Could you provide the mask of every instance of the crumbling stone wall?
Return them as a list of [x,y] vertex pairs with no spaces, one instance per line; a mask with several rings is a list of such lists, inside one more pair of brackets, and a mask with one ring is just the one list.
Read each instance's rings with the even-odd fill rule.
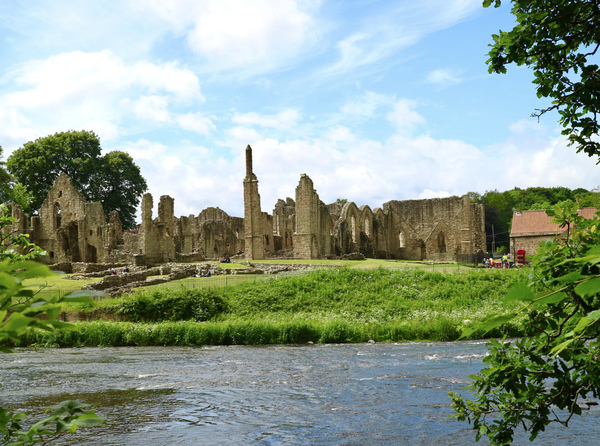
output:
[[117,212],[111,213],[108,224],[101,204],[96,202],[92,203],[86,202],[83,196],[73,185],[69,177],[63,173],[56,179],[40,209],[39,216],[32,218],[31,240],[48,253],[41,260],[50,264],[69,262],[101,262],[105,260],[111,251],[123,243],[121,223]]
[[290,252],[294,250],[293,235],[295,231],[296,221],[295,219],[296,211],[295,203],[293,199],[288,197],[285,201],[281,199],[278,200],[273,211],[273,226],[274,252]]

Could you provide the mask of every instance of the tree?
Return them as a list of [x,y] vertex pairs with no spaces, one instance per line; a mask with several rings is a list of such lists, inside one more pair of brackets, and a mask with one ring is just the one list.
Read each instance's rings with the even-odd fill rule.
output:
[[[535,111],[532,116],[539,117],[553,110],[558,111],[563,129],[562,133],[568,136],[569,143],[590,156],[598,156],[600,161],[600,143],[597,138],[599,128],[598,117],[600,110],[600,73],[597,64],[592,63],[600,46],[600,4],[595,0],[513,0],[512,13],[516,16],[517,25],[510,31],[493,35],[494,42],[491,46],[488,63],[490,73],[506,73],[507,64],[526,65],[534,70],[534,81],[538,96],[552,99],[551,106]],[[484,7],[489,7],[492,3],[499,8],[502,0],[483,0]]]
[[[0,205],[0,280],[0,352],[11,353],[8,344],[18,342],[20,337],[34,329],[53,330],[57,328],[72,330],[77,329],[74,325],[56,320],[62,304],[69,302],[92,302],[91,296],[98,292],[80,291],[61,297],[44,298],[23,284],[24,280],[30,278],[43,278],[54,274],[44,265],[28,260],[37,256],[42,252],[39,248],[28,243],[26,236],[20,235],[16,236],[3,234],[2,230],[10,226],[15,219],[8,216],[8,207]],[[14,413],[0,406],[0,446],[18,446],[39,443],[45,444],[68,433],[74,433],[79,428],[94,427],[104,423],[105,419],[96,415],[89,404],[83,404],[77,401],[65,401],[46,410],[50,415],[26,429],[23,426],[26,415],[22,413]],[[22,256],[17,248],[22,248],[27,252]]]
[[114,210],[118,210],[124,228],[135,227],[135,210],[143,193],[147,188],[146,180],[141,176],[139,168],[128,154],[121,152],[110,152],[102,157],[99,137],[92,132],[84,131],[68,131],[54,134],[26,143],[8,158],[7,165],[9,172],[32,194],[31,209],[34,213],[38,211],[54,181],[62,173],[66,173],[71,179],[74,185],[88,201],[100,201],[107,216]]
[[2,147],[0,145],[0,203],[6,203],[10,201],[11,195],[11,187],[10,182],[11,184],[12,179],[11,175],[7,172],[5,168],[5,164],[2,159],[2,155],[3,151]]
[[483,435],[489,437],[493,445],[504,445],[512,443],[514,430],[521,426],[531,432],[530,441],[554,421],[567,427],[573,415],[581,415],[582,399],[589,396],[600,398],[600,279],[600,212],[593,220],[586,220],[577,214],[577,205],[563,209],[558,207],[547,212],[566,232],[566,238],[557,237],[540,248],[534,257],[530,284],[514,283],[503,299],[505,303],[516,301],[522,304],[517,311],[489,317],[465,330],[462,336],[470,336],[474,331],[485,332],[518,317],[526,318],[524,322],[530,327],[533,335],[514,342],[492,339],[489,344],[489,354],[483,361],[488,365],[479,374],[471,376],[473,383],[465,389],[475,393],[475,400],[469,400],[451,392],[452,405],[458,419],[472,423],[478,440]]

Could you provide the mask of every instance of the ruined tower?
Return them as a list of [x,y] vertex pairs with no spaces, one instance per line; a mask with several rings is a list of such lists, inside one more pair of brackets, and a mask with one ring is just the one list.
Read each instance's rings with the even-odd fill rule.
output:
[[249,260],[259,260],[264,259],[264,235],[262,229],[262,218],[260,202],[260,196],[258,192],[258,181],[256,176],[253,172],[252,163],[252,150],[249,144],[246,148],[246,176],[243,181],[244,189],[244,200],[245,258]]
[[319,231],[319,223],[320,219],[319,210],[319,198],[314,189],[312,180],[305,174],[301,174],[300,181],[296,189],[296,229],[293,237],[294,253],[294,257],[304,259],[313,259],[318,257],[317,235]]

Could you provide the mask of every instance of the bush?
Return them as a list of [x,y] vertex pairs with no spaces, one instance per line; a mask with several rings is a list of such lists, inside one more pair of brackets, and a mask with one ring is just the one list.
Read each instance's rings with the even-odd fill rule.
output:
[[117,312],[126,316],[136,322],[143,321],[147,322],[164,321],[180,321],[184,320],[207,321],[224,312],[227,307],[226,303],[215,290],[207,289],[182,289],[157,290],[151,292],[141,291],[127,298],[118,308]]

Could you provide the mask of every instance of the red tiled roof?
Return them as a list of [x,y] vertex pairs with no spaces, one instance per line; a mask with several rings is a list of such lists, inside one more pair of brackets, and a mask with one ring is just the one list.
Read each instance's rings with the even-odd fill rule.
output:
[[[531,211],[514,211],[513,216],[511,230],[511,236],[523,234],[534,234],[538,233],[542,234],[563,232],[559,228],[559,224],[552,223],[553,217],[549,217],[544,210],[535,210]],[[579,209],[579,215],[580,215],[588,219],[593,217],[596,213],[597,209],[593,207],[588,207]]]

